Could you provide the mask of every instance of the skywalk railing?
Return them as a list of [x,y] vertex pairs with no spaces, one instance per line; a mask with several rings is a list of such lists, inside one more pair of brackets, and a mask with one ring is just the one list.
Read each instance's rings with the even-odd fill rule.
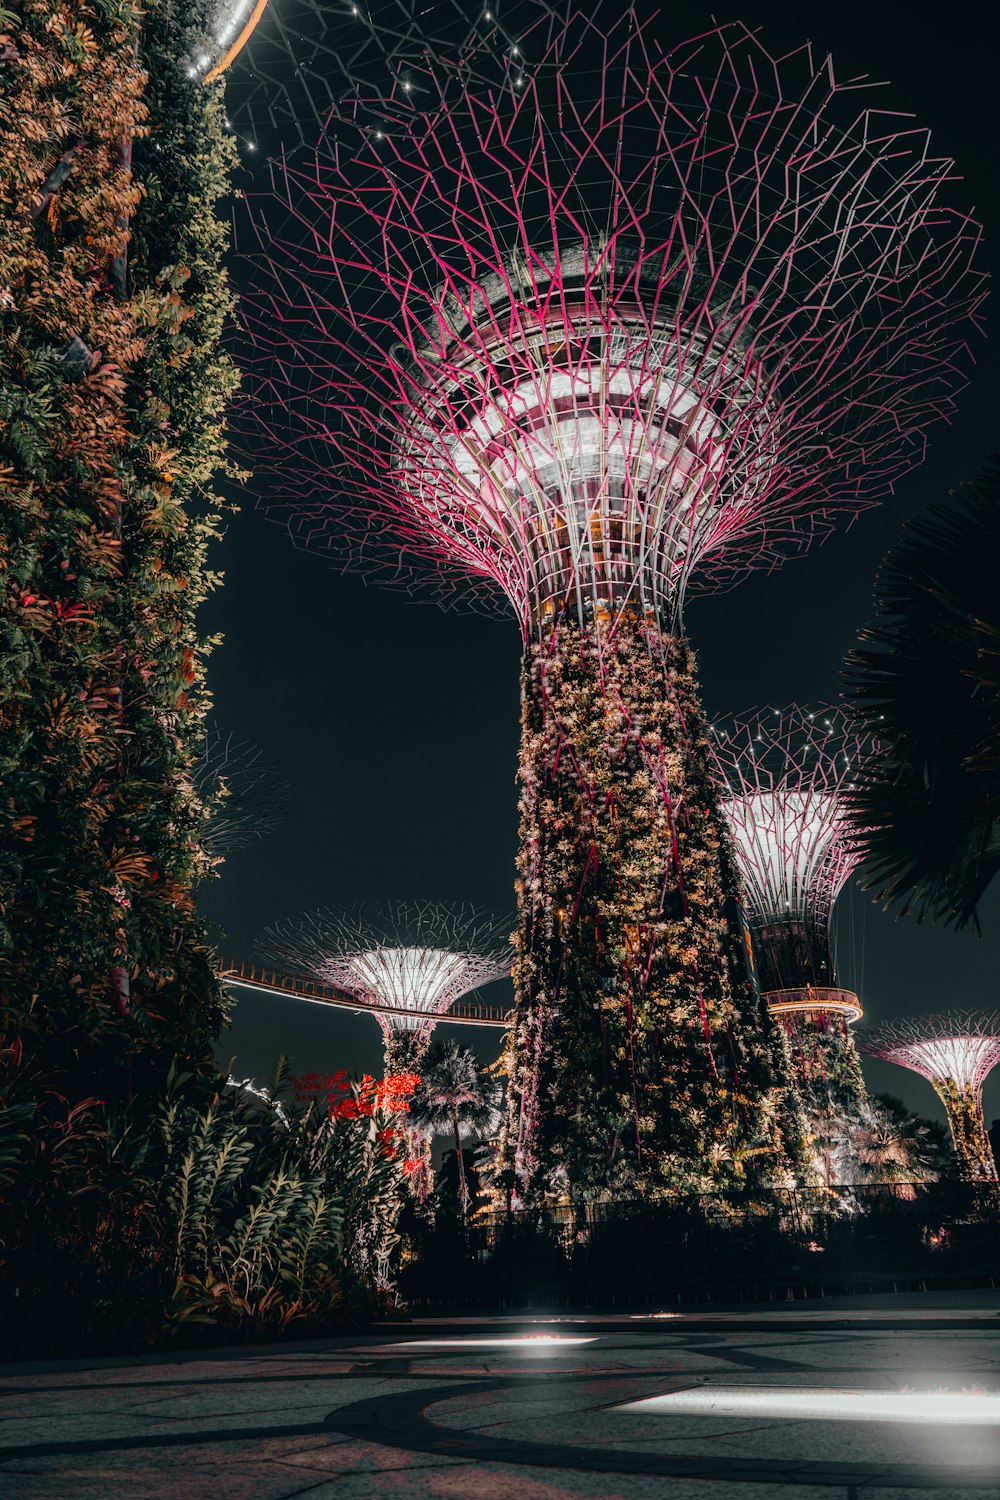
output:
[[[216,969],[225,984],[247,987],[350,1010],[360,1013],[414,1015],[413,1011],[407,1008],[382,1004],[353,996],[335,987],[306,976],[285,973],[241,960],[220,958]],[[441,1021],[450,1023],[504,1027],[508,1026],[508,1012],[500,1007],[479,1002],[459,1000],[440,1016]]]

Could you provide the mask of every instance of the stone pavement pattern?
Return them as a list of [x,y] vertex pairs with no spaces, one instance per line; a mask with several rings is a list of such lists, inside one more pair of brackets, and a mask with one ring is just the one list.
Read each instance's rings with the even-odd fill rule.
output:
[[359,1336],[260,1349],[0,1368],[0,1494],[7,1500],[290,1500],[374,1500],[398,1496],[410,1500],[560,1500],[590,1496],[613,1500],[945,1500],[949,1496],[1000,1500],[1000,1425],[650,1414],[620,1410],[621,1404],[693,1386],[885,1391],[1000,1391],[1000,1296],[994,1293],[949,1308],[924,1302],[842,1315],[828,1305],[740,1315],[427,1321]]

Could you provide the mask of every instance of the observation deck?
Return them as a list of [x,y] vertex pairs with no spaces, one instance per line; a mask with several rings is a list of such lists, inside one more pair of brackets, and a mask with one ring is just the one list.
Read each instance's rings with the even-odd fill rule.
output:
[[[368,1002],[357,998],[333,986],[325,985],[309,977],[284,973],[242,961],[220,958],[215,968],[226,988],[241,988],[269,994],[276,994],[360,1013],[396,1015],[411,1017],[420,1013],[408,1008]],[[505,1029],[509,1022],[509,1013],[500,1007],[458,1000],[447,1010],[432,1016],[438,1022],[474,1025]]]
[[842,1015],[847,1024],[852,1024],[862,1017],[863,1013],[857,994],[840,988],[808,986],[764,992],[762,998],[772,1015],[834,1013]]

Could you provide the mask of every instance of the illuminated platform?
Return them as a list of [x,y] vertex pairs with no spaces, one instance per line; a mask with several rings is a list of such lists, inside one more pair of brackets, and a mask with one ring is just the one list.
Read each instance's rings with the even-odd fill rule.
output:
[[776,990],[763,993],[762,998],[772,1015],[834,1013],[842,1015],[849,1025],[861,1018],[863,1012],[857,995],[845,989],[830,987],[816,987],[808,985],[800,988]]

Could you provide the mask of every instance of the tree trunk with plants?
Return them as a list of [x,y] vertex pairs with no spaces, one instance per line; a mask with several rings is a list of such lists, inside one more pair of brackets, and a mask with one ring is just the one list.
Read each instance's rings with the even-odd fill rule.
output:
[[972,1183],[997,1184],[998,1172],[984,1117],[981,1088],[949,1078],[932,1081],[934,1088],[944,1106],[954,1145],[959,1174],[963,1181]]
[[508,1117],[500,1160],[501,1174],[513,1174],[519,1202],[595,1198],[611,1193],[650,1196],[790,1180],[790,1166],[799,1153],[789,1081],[780,1071],[780,1039],[740,974],[740,956],[730,928],[738,886],[721,825],[705,722],[696,693],[693,655],[686,641],[634,616],[622,615],[614,623],[558,624],[528,646],[524,670],[519,885],[519,948],[515,973],[516,1004],[507,1053]]
[[468,1217],[469,1197],[461,1141],[460,1122],[456,1108],[452,1114],[452,1125],[459,1185],[459,1195],[462,1218]]

